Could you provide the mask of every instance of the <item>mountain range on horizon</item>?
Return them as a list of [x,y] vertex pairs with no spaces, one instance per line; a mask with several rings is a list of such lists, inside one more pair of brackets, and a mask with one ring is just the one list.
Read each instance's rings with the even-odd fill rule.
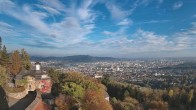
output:
[[105,57],[101,57],[86,55],[73,55],[73,56],[57,57],[52,56],[48,57],[38,56],[32,56],[31,59],[33,61],[58,61],[69,62],[73,63],[71,62],[90,62],[105,61],[113,61],[122,60],[121,58]]
[[[106,61],[118,61],[133,60],[145,60],[160,59],[164,57],[157,58],[159,57],[155,58],[146,58],[148,57],[144,58],[123,58],[107,57],[96,56],[86,55],[73,55],[71,56],[63,56],[59,57],[53,56],[31,56],[31,60],[34,61],[56,61],[67,62],[71,63],[84,62],[91,62]],[[176,60],[183,59],[187,61],[196,61],[194,57],[165,57],[165,59],[171,59],[175,60],[176,58]]]

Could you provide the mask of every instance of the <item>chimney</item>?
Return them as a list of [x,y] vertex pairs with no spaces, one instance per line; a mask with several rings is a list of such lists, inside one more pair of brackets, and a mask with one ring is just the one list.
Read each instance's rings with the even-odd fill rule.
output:
[[41,63],[37,62],[35,63],[36,71],[39,71],[41,66]]

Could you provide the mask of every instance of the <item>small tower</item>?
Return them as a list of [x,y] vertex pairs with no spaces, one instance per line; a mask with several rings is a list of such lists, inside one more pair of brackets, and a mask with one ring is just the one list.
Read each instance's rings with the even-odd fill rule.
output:
[[35,65],[36,72],[37,71],[42,70],[40,69],[41,67],[41,63],[40,62],[36,62]]

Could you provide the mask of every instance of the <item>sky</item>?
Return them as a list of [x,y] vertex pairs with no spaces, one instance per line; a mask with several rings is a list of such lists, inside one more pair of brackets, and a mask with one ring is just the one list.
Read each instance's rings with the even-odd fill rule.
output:
[[196,0],[0,0],[0,35],[9,52],[11,52],[15,50],[24,48],[30,55],[45,56],[58,56],[81,55],[104,56],[125,58],[140,57],[196,57]]

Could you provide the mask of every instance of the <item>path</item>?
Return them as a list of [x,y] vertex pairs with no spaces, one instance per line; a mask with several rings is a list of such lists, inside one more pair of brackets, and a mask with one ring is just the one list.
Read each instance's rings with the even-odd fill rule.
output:
[[[15,100],[9,99],[9,104],[10,102],[9,106],[11,103],[10,110],[25,110],[32,102],[35,98],[36,96],[36,92],[29,92],[29,94],[28,94],[23,98],[19,100],[17,100],[17,103],[15,98]],[[16,103],[14,103],[15,101]]]

